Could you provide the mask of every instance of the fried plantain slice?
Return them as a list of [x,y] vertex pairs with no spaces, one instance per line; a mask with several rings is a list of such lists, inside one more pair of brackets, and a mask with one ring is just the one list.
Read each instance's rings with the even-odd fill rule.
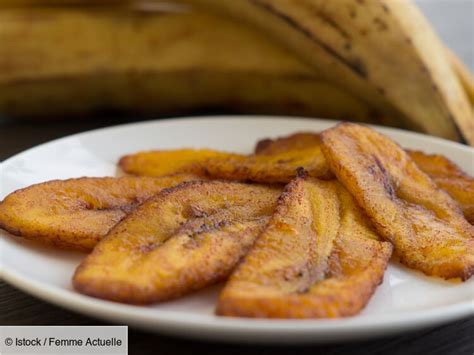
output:
[[323,151],[333,172],[356,199],[372,221],[381,236],[392,242],[402,263],[427,274],[448,279],[455,278],[468,279],[474,271],[474,228],[464,217],[457,203],[444,191],[436,186],[434,182],[424,173],[417,166],[404,150],[387,137],[367,127],[355,124],[343,123],[322,133]]
[[212,157],[223,156],[225,157],[231,154],[207,149],[179,149],[177,150],[161,150],[145,151],[121,157],[118,163],[119,167],[125,172],[129,174],[144,176],[150,176],[157,177],[176,174],[188,173],[203,176],[205,173],[202,163]]
[[312,176],[323,178],[333,177],[321,151],[321,147],[317,146],[302,150],[290,150],[267,156],[244,155],[208,150],[186,150],[141,152],[123,157],[119,160],[119,165],[125,172],[137,175],[152,176],[161,176],[162,174],[191,172],[198,175],[218,179],[241,181],[249,181],[265,183],[287,183],[296,176],[296,168],[303,167]]
[[239,260],[248,250],[260,233],[276,205],[281,189],[267,186],[250,185],[232,182],[209,181],[186,183],[160,193],[137,208],[121,222],[113,228],[106,238],[101,241],[90,255],[79,266],[73,278],[73,285],[79,292],[92,296],[125,303],[144,304],[163,301],[177,297],[221,280],[227,276]]
[[177,175],[175,176],[158,178],[136,177],[122,177],[118,178],[110,177],[97,178],[87,177],[64,180],[55,180],[33,185],[16,191],[8,195],[0,204],[0,227],[15,235],[58,247],[86,251],[91,250],[104,235],[117,223],[138,204],[165,188],[174,186],[185,181],[199,179],[192,175]]
[[[377,285],[382,282],[384,272],[391,254],[392,248],[389,242],[381,242],[373,231],[348,192],[336,181],[321,181],[301,177],[294,180],[287,186],[267,227],[243,261],[231,276],[219,298],[216,314],[231,316],[280,318],[313,318],[340,317],[356,314],[366,305]],[[330,270],[325,274],[328,265]]]
[[[466,219],[472,224],[474,224],[474,179],[464,172],[454,163],[442,155],[428,154],[419,151],[409,150],[405,150],[408,154],[415,162],[422,171],[430,176],[437,186],[446,191],[460,206]],[[255,154],[260,155],[267,155],[278,154],[290,150],[292,151],[297,150],[307,149],[321,145],[321,138],[319,133],[313,132],[298,132],[285,137],[280,137],[276,139],[264,139],[257,142],[255,149]]]
[[407,151],[410,156],[421,170],[430,176],[437,186],[446,191],[453,199],[457,201],[461,208],[466,219],[472,224],[474,224],[474,179],[463,171],[454,163],[442,155],[432,154],[428,154],[418,151]]

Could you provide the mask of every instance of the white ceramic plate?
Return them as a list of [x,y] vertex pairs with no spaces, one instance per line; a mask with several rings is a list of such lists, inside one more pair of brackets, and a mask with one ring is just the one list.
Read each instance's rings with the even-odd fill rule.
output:
[[[157,332],[196,338],[246,342],[288,343],[337,341],[375,337],[436,325],[474,314],[474,278],[464,283],[453,283],[429,278],[394,263],[389,266],[383,282],[364,311],[356,317],[338,320],[262,320],[216,317],[212,311],[221,285],[216,286],[172,302],[148,307],[130,306],[96,299],[81,295],[72,290],[70,280],[75,268],[84,255],[33,246],[18,238],[14,238],[1,231],[1,267],[4,280],[32,295],[66,308],[92,316]],[[1,183],[0,198],[17,189],[46,180],[85,176],[115,175],[115,163],[121,155],[139,150],[155,148],[206,147],[245,153],[251,152],[257,139],[284,135],[297,131],[311,130],[318,131],[332,126],[335,122],[312,119],[284,118],[240,117],[224,117],[177,119],[131,124],[97,130],[64,138],[33,148],[7,160],[1,166]],[[474,150],[458,144],[427,136],[391,129],[379,129],[406,147],[444,154],[464,168],[470,174],[474,173]]]

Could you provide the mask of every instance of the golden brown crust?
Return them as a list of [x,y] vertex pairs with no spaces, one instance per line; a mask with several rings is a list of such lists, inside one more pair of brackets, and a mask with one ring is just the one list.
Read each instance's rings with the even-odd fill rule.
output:
[[298,150],[288,150],[273,154],[265,155],[255,155],[245,156],[236,154],[226,157],[211,158],[205,164],[206,175],[212,178],[231,180],[246,180],[264,183],[287,183],[297,176],[296,172],[298,168],[304,168],[310,176],[326,179],[333,178],[328,166],[321,151],[321,146]]
[[[379,241],[377,236],[369,226],[365,218],[359,211],[352,198],[337,181],[324,182],[311,179],[299,178],[289,184],[279,201],[278,207],[266,228],[244,260],[234,272],[220,295],[216,312],[221,315],[232,316],[279,318],[314,318],[341,317],[356,314],[366,305],[377,285],[381,283],[392,249],[389,243]],[[324,275],[328,265],[328,273]]]
[[212,178],[236,181],[249,181],[265,183],[287,183],[296,176],[296,170],[302,166],[311,176],[322,178],[329,178],[333,177],[321,151],[321,147],[317,146],[302,150],[289,150],[266,156],[236,154],[209,150],[192,150],[188,149],[182,150],[156,151],[142,152],[122,157],[119,162],[120,168],[127,173],[145,176],[159,176],[172,173],[191,173]]
[[178,149],[176,150],[160,150],[144,151],[124,156],[119,159],[118,166],[126,173],[134,175],[158,177],[175,174],[192,174],[204,177],[205,171],[202,163],[212,157],[221,156],[227,156],[227,153],[206,149]]
[[0,204],[0,227],[15,235],[57,247],[87,251],[91,250],[104,235],[117,223],[138,204],[165,188],[174,186],[184,181],[199,179],[195,176],[189,175],[177,175],[170,177],[157,178],[137,177],[128,177],[80,178],[64,180],[55,180],[30,186],[16,191],[8,195]]
[[96,297],[122,302],[141,304],[157,302],[175,298],[223,279],[228,275],[239,260],[247,251],[261,231],[274,209],[281,190],[278,188],[229,182],[209,181],[185,183],[174,188],[165,190],[141,205],[111,230],[107,237],[103,239],[77,269],[73,279],[73,285],[79,292]]
[[254,150],[256,155],[268,155],[280,153],[290,150],[299,150],[303,149],[316,147],[321,145],[321,141],[320,134],[315,132],[297,132],[287,136],[279,137],[275,139],[266,138],[259,141],[257,143]]
[[[464,172],[455,164],[444,156],[435,154],[427,154],[423,152],[411,150],[405,150],[408,154],[415,162],[421,170],[432,178],[436,185],[446,191],[460,206],[466,219],[472,224],[474,224],[474,179]],[[257,142],[255,149],[255,154],[262,155],[268,155],[280,153],[290,150],[299,150],[313,148],[321,145],[321,138],[319,133],[311,132],[299,132],[287,136],[274,139],[264,139]],[[322,154],[322,150],[318,153]]]
[[430,176],[437,186],[448,192],[451,197],[457,201],[461,208],[466,219],[472,224],[474,224],[474,179],[466,173],[454,163],[442,155],[434,154],[427,154],[423,152],[409,150],[407,152],[421,170]]
[[474,271],[474,227],[464,218],[458,205],[446,192],[438,188],[428,176],[420,170],[410,156],[393,141],[381,134],[369,128],[360,125],[343,123],[322,133],[323,151],[333,172],[356,199],[372,221],[380,234],[386,239],[392,242],[401,262],[428,275],[450,278],[468,279]]

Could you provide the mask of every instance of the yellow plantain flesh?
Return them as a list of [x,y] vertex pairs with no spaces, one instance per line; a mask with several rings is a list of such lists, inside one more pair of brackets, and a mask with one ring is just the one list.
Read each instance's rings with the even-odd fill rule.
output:
[[195,176],[189,175],[179,175],[168,177],[157,178],[141,177],[130,177],[80,178],[64,180],[55,180],[30,186],[16,191],[8,195],[0,204],[0,227],[15,235],[57,247],[87,251],[91,250],[104,235],[137,205],[163,189],[171,187],[186,181],[199,179]]
[[248,156],[235,154],[228,157],[218,157],[209,159],[204,163],[207,177],[231,180],[247,180],[265,183],[287,183],[296,177],[296,172],[298,168],[304,168],[310,176],[321,178],[331,178],[333,177],[326,162],[319,146],[298,150],[288,150],[274,154],[265,156],[253,155]]
[[407,151],[410,157],[422,171],[431,177],[438,187],[446,191],[460,206],[466,219],[472,224],[474,224],[474,179],[463,171],[454,163],[442,155],[434,154],[428,154],[417,151]]
[[464,217],[457,203],[444,191],[436,186],[429,176],[422,172],[406,152],[389,138],[367,127],[355,124],[344,123],[321,133],[324,154],[333,172],[354,197],[369,217],[381,236],[393,243],[395,250],[401,262],[411,268],[419,270],[430,276],[436,276],[448,279],[453,278],[468,279],[474,271],[474,228]]
[[140,152],[122,157],[118,164],[123,171],[130,174],[149,176],[161,176],[165,174],[184,173],[191,173],[216,179],[250,181],[265,183],[286,183],[295,177],[297,168],[304,168],[312,176],[323,178],[328,178],[332,177],[319,145],[302,150],[286,150],[270,156],[248,155],[235,154],[210,150],[169,150]]
[[279,318],[319,318],[348,316],[358,313],[367,303],[378,284],[382,282],[384,272],[392,250],[390,243],[380,241],[346,190],[337,181],[322,181],[305,177],[298,177],[287,186],[269,223],[247,256],[231,276],[220,296],[217,307],[217,314],[228,316]]
[[160,193],[137,208],[121,222],[114,227],[77,269],[73,279],[73,285],[79,292],[92,296],[125,303],[146,304],[172,299],[214,283],[226,278],[242,256],[246,253],[262,230],[276,205],[281,189],[264,186],[249,185],[232,182],[209,181],[186,183]]
[[[463,171],[454,163],[447,158],[441,155],[433,155],[418,151],[406,150],[407,154],[412,158],[417,165],[423,172],[431,177],[438,187],[446,191],[460,206],[466,219],[472,224],[474,224],[474,179]],[[320,133],[306,132],[299,132],[287,136],[274,139],[263,139],[257,142],[255,149],[255,154],[260,155],[266,155],[279,154],[286,151],[301,150],[319,146],[321,145]]]
[[206,149],[197,150],[191,149],[177,149],[179,150],[145,151],[134,154],[123,156],[119,161],[118,166],[125,172],[129,174],[145,176],[152,176],[156,177],[181,173],[189,173],[201,176],[205,176],[205,170],[202,163],[213,157],[222,156],[227,157],[229,154]]

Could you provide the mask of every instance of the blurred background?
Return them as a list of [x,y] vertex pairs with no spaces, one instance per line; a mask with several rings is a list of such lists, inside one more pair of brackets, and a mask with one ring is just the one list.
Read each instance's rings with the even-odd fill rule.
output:
[[[263,35],[234,20],[211,19],[205,12],[191,18],[184,15],[188,10],[184,7],[166,4],[157,6],[153,1],[137,8],[108,9],[61,6],[47,7],[38,6],[22,7],[8,6],[0,10],[0,159],[47,140],[85,130],[136,120],[200,114],[232,113],[279,114],[334,118],[393,125],[381,114],[326,82],[285,49],[275,45]],[[444,42],[470,70],[474,71],[474,0],[415,0],[416,3]],[[160,13],[171,13],[177,15],[159,17]],[[160,33],[161,39],[153,35]]]
[[416,3],[424,14],[430,21],[440,37],[463,61],[469,67],[471,71],[474,71],[474,1],[470,0],[415,0]]

